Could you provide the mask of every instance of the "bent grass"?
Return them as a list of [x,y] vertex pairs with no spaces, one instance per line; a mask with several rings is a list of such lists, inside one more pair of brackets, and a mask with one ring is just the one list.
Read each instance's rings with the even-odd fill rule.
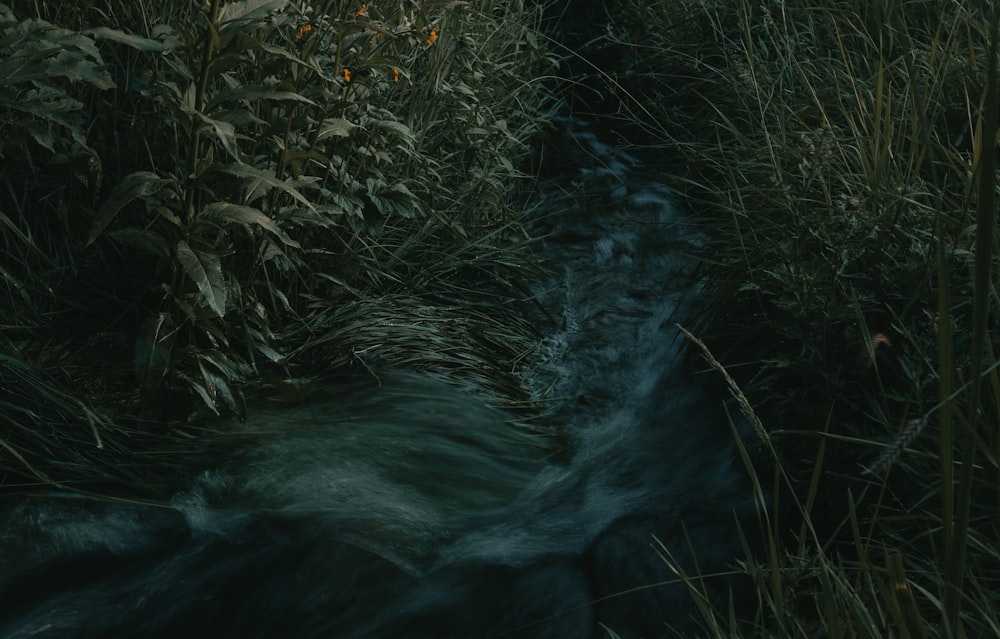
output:
[[[1000,513],[1000,382],[997,371],[996,225],[997,7],[992,3],[801,2],[761,3],[687,0],[673,4],[620,2],[613,38],[630,49],[624,72],[616,74],[626,95],[636,97],[633,119],[659,147],[678,157],[679,184],[708,235],[700,316],[690,331],[716,352],[709,361],[728,381],[739,406],[754,406],[774,447],[740,446],[764,520],[765,552],[748,554],[742,565],[760,591],[756,611],[700,607],[708,636],[839,636],[960,637],[997,636],[1000,554],[996,531]],[[754,468],[775,467],[774,481]],[[697,574],[688,582],[700,602]]]
[[[97,405],[103,420],[62,420],[59,413],[10,422],[0,454],[0,480],[62,482],[82,475],[70,458],[92,463],[125,490],[142,489],[129,469],[145,458],[113,433],[144,432],[133,444],[163,439],[164,451],[207,444],[181,423],[193,417],[245,414],[249,399],[349,366],[362,374],[381,365],[429,370],[493,390],[498,401],[525,402],[517,364],[535,341],[515,301],[518,282],[533,271],[510,199],[530,138],[544,123],[545,86],[538,79],[552,63],[534,35],[542,9],[519,0],[380,4],[333,0],[311,3],[271,0],[190,4],[99,0],[74,6],[16,1],[0,8],[0,101],[3,167],[0,183],[0,281],[8,292],[0,301],[5,321],[0,374],[19,380],[9,412],[35,405],[30,380],[59,379],[36,388],[38,398],[59,394],[52,407]],[[91,422],[104,442],[85,434]]]

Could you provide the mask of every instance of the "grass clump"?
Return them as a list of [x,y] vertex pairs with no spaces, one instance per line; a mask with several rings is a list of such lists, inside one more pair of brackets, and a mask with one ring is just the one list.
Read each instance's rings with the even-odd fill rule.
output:
[[[744,568],[758,579],[761,611],[742,630],[754,636],[996,636],[997,628],[1000,492],[1000,379],[997,372],[996,225],[996,12],[994,4],[829,0],[810,2],[723,3],[695,0],[668,4],[625,1],[617,5],[612,37],[629,52],[618,81],[634,99],[631,118],[657,146],[680,158],[678,183],[709,236],[703,258],[706,281],[694,330],[737,381],[767,426],[775,454],[763,445],[753,457],[775,466],[775,491],[759,486],[761,508],[772,509],[774,528],[762,535],[773,542],[764,565],[751,557]],[[714,635],[738,631],[736,619],[713,612]]]
[[[0,314],[5,318],[3,352],[12,374],[25,370],[11,410],[33,404],[30,379],[58,378],[62,405],[101,405],[99,413],[152,420],[148,424],[203,414],[242,414],[252,394],[348,366],[371,372],[380,364],[436,371],[455,380],[480,382],[510,402],[526,399],[515,366],[534,339],[514,300],[516,282],[533,267],[516,247],[521,236],[508,196],[531,137],[543,123],[544,89],[537,79],[551,63],[535,36],[540,9],[517,0],[380,4],[329,0],[311,3],[270,0],[195,3],[115,2],[109,0],[75,4],[19,2],[0,4],[0,171],[1,281]],[[101,448],[92,437],[46,438],[33,423],[15,420],[4,433],[3,473],[57,480],[42,464],[95,445],[107,470],[129,466],[125,448]],[[96,429],[126,428],[114,420]],[[56,387],[38,385],[38,398]]]

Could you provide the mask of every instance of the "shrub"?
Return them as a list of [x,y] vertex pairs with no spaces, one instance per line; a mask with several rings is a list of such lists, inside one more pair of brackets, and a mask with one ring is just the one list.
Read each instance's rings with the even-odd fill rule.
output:
[[[191,3],[119,3],[108,0],[64,11],[58,5],[21,3],[18,16],[0,4],[0,64],[9,71],[0,82],[0,117],[4,123],[0,218],[7,230],[0,272],[9,293],[1,304],[11,326],[8,352],[18,361],[65,378],[70,396],[90,396],[118,414],[140,414],[155,421],[245,411],[247,389],[326,373],[347,364],[372,372],[374,363],[432,370],[457,380],[478,381],[508,400],[525,399],[514,362],[533,344],[531,330],[513,301],[513,283],[533,266],[516,246],[517,218],[507,199],[529,139],[542,123],[544,88],[535,78],[549,63],[534,34],[539,11],[518,1],[426,2],[378,6],[335,0],[307,4],[279,0]],[[63,20],[73,31],[46,21]]]

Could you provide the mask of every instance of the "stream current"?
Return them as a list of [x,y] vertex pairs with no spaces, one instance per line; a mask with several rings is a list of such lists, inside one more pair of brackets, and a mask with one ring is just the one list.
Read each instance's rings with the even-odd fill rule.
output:
[[547,329],[545,342],[530,364],[532,384],[547,388],[556,405],[550,415],[569,436],[569,453],[555,459],[533,434],[479,396],[424,374],[398,372],[382,374],[380,390],[368,378],[337,389],[337,400],[314,400],[292,408],[256,410],[242,428],[259,435],[249,451],[204,474],[165,506],[90,501],[70,496],[20,498],[0,505],[0,638],[197,637],[437,638],[544,637],[567,639],[607,637],[606,627],[623,638],[672,636],[669,627],[688,628],[693,602],[680,585],[656,585],[676,576],[653,549],[654,536],[690,570],[692,548],[703,573],[722,569],[741,553],[733,517],[748,517],[750,486],[734,461],[732,434],[720,409],[719,388],[700,382],[681,354],[678,328],[694,286],[689,254],[698,250],[699,237],[672,206],[670,191],[633,157],[605,143],[584,125],[562,119],[546,177],[540,179],[527,220],[541,255],[552,265],[550,277],[534,285]]

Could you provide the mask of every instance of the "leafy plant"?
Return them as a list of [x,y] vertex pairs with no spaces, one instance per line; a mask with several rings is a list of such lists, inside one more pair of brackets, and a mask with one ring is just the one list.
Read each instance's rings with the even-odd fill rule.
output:
[[[534,267],[517,245],[518,228],[507,194],[531,135],[541,126],[545,90],[534,78],[549,62],[533,34],[540,11],[518,1],[457,3],[439,1],[381,6],[334,0],[315,3],[261,0],[172,5],[104,1],[74,12],[19,5],[40,18],[18,19],[4,6],[0,63],[11,70],[0,104],[8,113],[3,153],[14,170],[4,172],[0,206],[9,250],[0,260],[0,272],[11,293],[4,302],[19,360],[83,380],[80,389],[124,414],[141,414],[146,428],[159,421],[246,411],[246,389],[329,373],[337,366],[354,366],[367,375],[382,364],[434,370],[459,381],[480,380],[509,400],[524,400],[515,365],[534,339],[514,300],[517,279]],[[25,103],[41,113],[28,120],[12,115]],[[67,21],[74,31],[53,26],[42,18]]]

